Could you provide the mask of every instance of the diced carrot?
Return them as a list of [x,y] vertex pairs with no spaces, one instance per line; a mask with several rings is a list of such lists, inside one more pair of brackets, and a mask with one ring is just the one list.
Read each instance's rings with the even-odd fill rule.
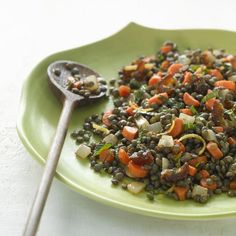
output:
[[173,85],[176,84],[176,78],[175,78],[170,74],[166,76],[161,80],[161,84],[167,86]]
[[184,109],[180,109],[180,112],[191,116],[193,115],[191,110],[188,108],[182,108]]
[[160,48],[161,53],[166,54],[172,50],[173,49],[172,45],[165,45]]
[[146,176],[147,176],[147,175],[149,171],[146,169],[141,165],[134,164],[134,162],[133,161],[129,161],[128,166],[128,170],[131,175],[137,178],[142,178]]
[[186,199],[186,195],[188,190],[186,187],[181,187],[175,186],[174,189],[173,189],[176,194],[177,195],[179,200],[182,201]]
[[168,63],[170,62],[166,60],[161,63],[161,68],[165,70],[168,68],[170,63]]
[[208,178],[210,175],[208,171],[203,169],[204,170],[202,170],[198,173],[200,174],[202,178]]
[[236,190],[236,180],[232,181],[231,180],[229,187],[231,189]]
[[185,152],[186,148],[185,150],[185,147],[182,142],[178,141],[179,140],[174,140],[174,144],[179,146],[180,149],[178,153],[174,153],[177,154],[181,152]]
[[236,70],[236,60],[235,56],[231,55],[228,55],[225,59],[224,57],[225,61],[226,62],[230,62],[234,70],[235,68]]
[[226,89],[228,89],[234,91],[236,90],[236,86],[234,81],[222,80],[215,82],[214,86],[217,87],[222,87]]
[[136,138],[137,134],[138,134],[138,130],[137,128],[128,126],[124,126],[123,131],[122,129],[122,133],[123,137],[130,141]]
[[232,145],[232,144],[236,144],[236,140],[232,137],[229,137],[227,140],[228,143]]
[[210,71],[209,69],[209,74],[217,78],[217,80],[222,80],[223,78],[222,74],[221,73],[218,69],[211,69]]
[[205,103],[206,108],[210,111],[214,110],[213,109],[214,104],[216,100],[216,98],[210,98],[212,99],[208,99]]
[[214,129],[216,133],[220,133],[224,131],[224,128],[220,126],[216,126],[212,128]]
[[158,84],[161,80],[161,77],[157,75],[152,76],[149,80],[148,83],[149,86],[154,86]]
[[111,124],[110,120],[108,118],[112,113],[112,111],[106,111],[103,115],[102,120],[103,124],[107,125],[105,126],[110,126]]
[[180,71],[180,69],[184,66],[182,64],[176,63],[174,64],[172,64],[168,69],[168,73],[173,75],[178,72]]
[[155,95],[148,100],[149,105],[154,104],[158,104],[160,105],[164,103],[168,98],[168,95],[165,91],[164,93],[160,93]]
[[192,159],[188,161],[188,164],[195,167],[200,164],[207,163],[207,157],[205,156],[199,156],[196,158]]
[[73,86],[75,88],[79,89],[81,87],[81,83],[82,82],[78,81],[74,83]]
[[130,95],[131,90],[129,86],[122,85],[118,88],[119,94],[121,97],[126,97]]
[[189,83],[190,82],[192,77],[192,73],[187,71],[186,71],[184,75],[184,79],[182,83],[185,84]]
[[[210,111],[214,110],[213,109],[214,104],[216,100],[216,98],[214,97],[212,98],[207,100],[205,103],[206,108]],[[212,90],[208,89],[207,94],[212,93]]]
[[128,165],[128,164],[130,160],[128,153],[122,148],[120,148],[118,154],[119,159],[122,164],[127,165]]
[[127,107],[126,109],[126,113],[130,116],[133,116],[134,114],[134,108],[130,106],[131,107]]
[[183,126],[184,128],[183,124],[183,120],[179,118],[176,118],[174,121],[174,125],[172,129],[169,133],[172,137],[176,137],[182,133],[183,131]]
[[190,165],[188,167],[188,173],[190,176],[194,176],[197,172],[197,169],[194,167]]
[[200,102],[191,96],[189,93],[185,92],[183,98],[184,103],[187,105],[191,106],[192,105],[197,107],[200,106]]
[[99,159],[104,162],[112,162],[114,160],[114,156],[113,152],[109,149],[108,149],[101,151],[101,153],[99,155]]
[[160,71],[158,71],[156,75],[160,77],[164,76],[162,75],[164,74]]
[[219,148],[217,144],[214,142],[209,142],[206,147],[208,151],[212,156],[213,157],[216,159],[221,159],[223,157],[223,153],[222,152]]
[[214,182],[211,184],[207,184],[206,178],[202,178],[200,181],[200,184],[201,186],[211,190],[215,190],[217,187],[217,186],[216,182]]

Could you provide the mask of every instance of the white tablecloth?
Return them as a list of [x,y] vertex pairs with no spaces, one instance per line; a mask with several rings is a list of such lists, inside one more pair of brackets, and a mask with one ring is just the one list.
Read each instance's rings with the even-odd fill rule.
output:
[[[236,30],[236,16],[235,12],[236,2],[228,0],[222,1],[192,0],[160,1],[139,0],[129,1],[121,0],[117,1],[101,0],[94,1],[88,0],[81,1],[71,0],[23,0],[19,1],[7,0],[0,3],[0,67],[1,71],[0,82],[0,180],[0,235],[7,236],[21,235],[33,198],[43,170],[27,153],[17,137],[15,126],[20,93],[23,81],[34,65],[46,56],[55,52],[89,43],[105,37],[115,32],[131,21],[157,28],[218,28]],[[71,190],[60,182],[55,180],[44,212],[38,235],[131,235],[176,235],[235,235],[235,219],[216,220],[207,222],[162,220],[133,214],[112,208],[92,201]]]

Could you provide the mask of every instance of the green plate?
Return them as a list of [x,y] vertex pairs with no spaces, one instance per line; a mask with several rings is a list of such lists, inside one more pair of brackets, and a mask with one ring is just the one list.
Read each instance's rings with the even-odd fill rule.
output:
[[[149,55],[154,53],[165,40],[171,40],[177,43],[180,50],[190,47],[193,48],[223,48],[236,55],[236,33],[227,31],[217,30],[159,30],[144,27],[131,22],[129,25],[114,35],[101,41],[89,45],[74,49],[57,53],[46,58],[37,65],[26,80],[23,87],[17,126],[18,133],[22,141],[26,148],[35,159],[41,163],[44,163],[55,131],[62,106],[49,90],[46,71],[49,64],[56,60],[68,60],[77,61],[92,68],[106,78],[110,79],[117,76],[117,71],[124,65],[140,55]],[[176,219],[209,219],[223,217],[236,216],[236,198],[230,198],[223,194],[212,198],[207,204],[203,205],[190,201],[178,202],[160,195],[156,199],[156,201],[152,203],[146,200],[145,194],[135,196],[119,188],[111,186],[110,177],[97,174],[90,169],[88,161],[79,161],[75,158],[74,154],[76,146],[72,139],[67,135],[57,170],[56,177],[78,192],[98,201],[133,212],[156,217]],[[74,112],[69,128],[69,133],[74,129],[82,125],[85,118],[94,113],[99,113],[106,110],[112,106],[111,101],[101,101],[88,107],[82,107]]]

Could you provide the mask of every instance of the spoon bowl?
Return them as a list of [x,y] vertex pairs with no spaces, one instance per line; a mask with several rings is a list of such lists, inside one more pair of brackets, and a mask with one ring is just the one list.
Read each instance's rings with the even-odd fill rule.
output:
[[[78,105],[84,105],[93,102],[98,99],[102,98],[106,96],[107,86],[103,84],[104,91],[102,91],[98,94],[94,95],[90,95],[89,97],[82,96],[78,94],[72,92],[66,88],[67,86],[67,82],[69,77],[73,77],[75,75],[79,76],[83,79],[87,77],[93,75],[97,77],[95,78],[101,78],[101,77],[98,73],[86,66],[72,61],[68,61],[62,60],[64,61],[58,61],[54,62],[49,65],[47,70],[49,82],[49,85],[52,90],[59,99],[64,103],[64,99],[68,99],[72,101],[76,101],[77,106]],[[75,72],[72,71],[76,71],[76,75]]]

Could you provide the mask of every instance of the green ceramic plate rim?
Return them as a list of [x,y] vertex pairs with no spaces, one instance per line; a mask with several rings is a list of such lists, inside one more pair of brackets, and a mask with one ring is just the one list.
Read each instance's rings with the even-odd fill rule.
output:
[[[55,177],[61,181],[72,189],[93,200],[103,203],[107,205],[131,212],[154,217],[177,220],[210,220],[222,218],[236,217],[236,213],[235,211],[224,213],[212,213],[190,214],[181,214],[159,211],[154,210],[154,211],[136,206],[119,202],[98,194],[94,192],[80,186],[76,184],[61,173],[57,171]],[[17,120],[17,124],[16,128],[19,137],[26,149],[33,158],[41,164],[45,164],[45,161],[31,144],[30,141],[24,133],[22,124],[24,112],[24,108],[26,103],[27,96],[26,95],[27,88],[29,85],[29,81],[31,76],[39,65],[44,61],[50,59],[50,57],[53,57],[60,53],[66,52],[75,49],[74,48],[55,53],[45,58],[40,62],[36,65],[32,71],[23,83]],[[206,31],[211,30],[227,32],[234,32],[234,31],[218,29],[159,29],[148,27],[132,22],[131,22],[124,27],[124,28],[108,37],[103,39],[77,48],[76,49],[86,47],[95,43],[101,42],[113,37],[120,33],[128,28],[132,28],[137,27],[147,29],[167,31],[179,31],[198,30],[202,30]]]

